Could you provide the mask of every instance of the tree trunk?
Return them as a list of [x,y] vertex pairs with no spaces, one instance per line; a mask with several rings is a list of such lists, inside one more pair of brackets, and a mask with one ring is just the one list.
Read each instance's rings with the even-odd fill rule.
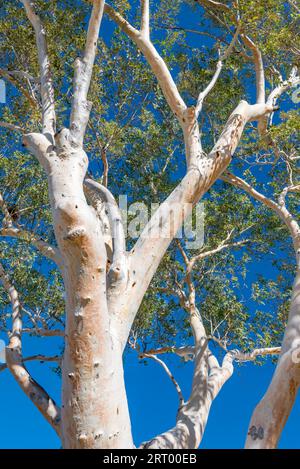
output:
[[299,332],[300,326],[300,271],[298,270],[294,285],[290,309],[289,318],[284,337],[280,357],[273,378],[265,395],[256,408],[251,419],[245,447],[251,449],[271,449],[276,448],[283,429],[293,407],[296,398],[300,383],[300,336]]
[[106,279],[106,268],[107,256],[100,222],[93,207],[87,204],[83,190],[83,184],[88,162],[85,152],[70,140],[68,130],[63,130],[56,138],[55,152],[43,155],[47,162],[46,167],[48,175],[49,189],[56,239],[63,257],[63,273],[66,295],[66,333],[65,348],[62,369],[62,443],[64,448],[133,448],[133,443],[123,375],[122,350],[118,340],[112,330],[107,306]]

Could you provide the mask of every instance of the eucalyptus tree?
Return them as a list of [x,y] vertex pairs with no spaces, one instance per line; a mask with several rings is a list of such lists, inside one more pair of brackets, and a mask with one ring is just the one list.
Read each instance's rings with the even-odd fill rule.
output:
[[[12,328],[6,354],[6,366],[24,391],[58,434],[64,448],[133,448],[131,427],[124,382],[122,356],[130,335],[130,344],[137,347],[138,311],[149,307],[149,285],[160,267],[165,271],[163,257],[192,208],[227,168],[244,134],[257,120],[260,133],[265,136],[268,118],[278,107],[275,99],[299,80],[290,55],[286,54],[287,81],[274,87],[266,100],[261,51],[255,42],[259,31],[252,16],[255,7],[268,32],[288,30],[282,41],[292,42],[293,23],[288,27],[291,11],[283,2],[271,2],[267,14],[259,2],[241,1],[241,12],[214,1],[203,2],[208,20],[216,27],[217,42],[221,44],[215,70],[209,80],[205,66],[191,80],[195,59],[190,65],[181,50],[171,51],[177,40],[182,45],[184,34],[172,24],[176,13],[180,18],[180,1],[171,6],[163,2],[153,17],[148,0],[141,1],[141,10],[134,4],[132,10],[125,1],[114,2],[117,10],[102,0],[93,1],[86,33],[82,26],[90,7],[83,3],[75,10],[70,2],[50,4],[25,0],[2,6],[3,18],[1,32],[4,67],[0,71],[3,78],[15,88],[10,105],[4,109],[0,124],[5,130],[2,139],[4,157],[1,162],[3,187],[7,192],[0,199],[3,216],[1,234],[3,238],[0,276],[12,306]],[[193,448],[200,444],[212,400],[233,371],[232,360],[254,359],[257,355],[279,353],[278,347],[250,348],[238,340],[238,320],[231,329],[228,321],[219,321],[211,327],[224,334],[221,341],[205,327],[195,299],[195,281],[200,289],[201,274],[192,276],[193,267],[206,257],[246,243],[246,239],[231,240],[233,233],[232,227],[221,236],[220,227],[211,245],[189,258],[181,244],[176,244],[182,256],[179,285],[175,275],[175,291],[191,325],[193,343],[180,348],[171,344],[171,350],[195,361],[195,369],[191,397],[185,402],[180,393],[180,405],[175,428],[143,445],[148,447]],[[26,332],[47,336],[62,335],[64,347],[62,365],[62,402],[61,409],[31,376],[24,363],[42,357],[22,357],[22,334]],[[120,188],[133,195],[137,187],[162,202],[134,244],[127,247],[122,218],[113,194],[120,193]],[[241,88],[228,87],[228,97],[220,92],[211,110],[213,92],[222,81],[221,72],[226,60],[233,70],[249,73],[249,63],[253,61],[256,74],[257,95],[253,105],[245,100],[236,103],[244,94]],[[115,32],[115,37],[101,43],[101,54],[97,55],[98,38],[104,12],[128,36]],[[161,48],[171,55],[164,59],[150,38],[151,16],[172,32],[165,38],[157,38]],[[219,341],[226,352],[221,366],[208,345],[208,340]],[[155,357],[160,349],[141,350],[141,356],[155,358],[174,379],[162,360]],[[232,334],[244,350],[227,349],[227,334]],[[25,154],[11,136],[14,132],[21,134],[24,147],[36,160]],[[144,166],[143,154],[149,156],[151,162],[143,176],[133,171]],[[71,59],[83,48],[83,54],[74,61],[73,86],[70,82]],[[181,67],[176,85],[169,69]],[[184,175],[173,187],[177,164]],[[268,42],[265,51],[273,60],[274,50]],[[141,53],[150,67],[138,66]],[[217,288],[211,292],[206,285],[206,294],[219,298]],[[227,33],[218,38],[220,20]],[[126,15],[141,26],[135,27],[121,15]],[[30,325],[26,330],[22,325],[23,314]],[[184,150],[186,159],[185,170],[180,155]],[[101,183],[96,180],[101,160]],[[28,54],[28,44],[33,44],[33,33],[36,44]],[[178,254],[169,257],[176,267]],[[292,56],[298,56],[297,46],[293,44]],[[128,151],[130,158],[122,161],[121,156]],[[6,314],[2,319],[3,327],[8,327]],[[218,110],[216,104],[222,100],[226,104]],[[69,23],[65,25],[65,9],[69,15]],[[163,278],[161,288],[170,288]],[[121,181],[117,176],[121,170],[125,178]],[[56,362],[60,357],[52,356],[47,359]],[[213,315],[208,318],[208,324],[213,324]],[[58,131],[58,117],[63,127]],[[40,261],[43,255],[51,262]],[[244,222],[242,231],[250,228]],[[231,298],[237,309],[238,300]],[[219,136],[213,136],[216,126]]]

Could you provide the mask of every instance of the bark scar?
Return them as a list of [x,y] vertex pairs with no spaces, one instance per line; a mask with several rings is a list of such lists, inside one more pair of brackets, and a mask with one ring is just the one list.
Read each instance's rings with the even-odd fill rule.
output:
[[262,426],[260,426],[257,428],[254,424],[249,430],[248,435],[250,435],[253,440],[261,439],[261,441],[264,437],[264,430]]

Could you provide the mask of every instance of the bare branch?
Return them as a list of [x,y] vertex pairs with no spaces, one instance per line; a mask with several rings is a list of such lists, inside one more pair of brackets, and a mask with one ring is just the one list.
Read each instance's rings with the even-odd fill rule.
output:
[[230,243],[226,243],[225,240],[217,247],[214,249],[208,250],[201,253],[195,256],[190,260],[189,268],[191,271],[196,262],[197,262],[213,255],[222,251],[222,250],[231,248],[245,245],[251,241],[250,239],[244,239],[246,240],[242,240]]
[[256,103],[258,104],[265,103],[265,81],[264,66],[261,52],[255,43],[246,35],[242,33],[241,37],[246,46],[252,51],[252,56],[255,67],[256,79]]
[[[300,272],[298,267],[291,300],[288,322],[286,327],[279,358],[275,371],[270,384],[264,396],[257,406],[250,421],[249,430],[246,442],[246,448],[255,449],[267,449],[276,448],[279,439],[283,428],[295,402],[300,384],[299,363],[299,322],[300,300]],[[252,431],[261,427],[263,430],[262,438],[256,438]]]
[[141,7],[142,11],[141,16],[141,32],[143,35],[145,39],[150,40],[150,24],[149,26],[150,21],[149,16],[150,14],[149,9],[150,11],[149,4],[149,0],[141,0]]
[[164,95],[170,107],[181,123],[182,123],[183,115],[187,107],[181,96],[166,64],[149,39],[143,34],[132,26],[117,12],[110,6],[106,4],[105,7],[105,11],[113,21],[115,21],[119,26],[136,44],[143,53],[158,81]]
[[54,92],[50,69],[50,65],[45,30],[40,18],[36,12],[34,2],[30,0],[21,0],[25,8],[29,20],[34,28],[38,53],[40,72],[41,93],[42,101],[43,132],[43,133],[51,137],[54,136],[56,129],[56,118],[55,111]]
[[171,353],[175,354],[180,357],[184,358],[185,361],[189,361],[193,359],[194,355],[194,347],[190,346],[184,346],[180,347],[164,347],[156,349],[150,349],[143,353],[150,355],[156,355],[160,354]]
[[62,269],[62,259],[61,254],[58,248],[51,245],[41,239],[36,237],[35,234],[21,228],[13,226],[13,220],[5,202],[1,193],[0,194],[0,208],[3,212],[4,216],[3,224],[3,228],[0,228],[0,236],[11,237],[20,239],[32,244],[35,247],[44,255],[48,258],[54,262]]
[[[290,88],[300,83],[300,78],[297,67],[293,67],[290,74],[289,78],[284,81],[280,75],[280,82],[278,86],[274,88],[274,89],[270,94],[267,100],[267,105],[272,106],[275,110],[278,109],[277,102],[281,95],[285,92]],[[267,133],[266,132],[268,124],[268,118],[266,117],[261,121],[259,129],[261,134]],[[273,117],[273,113],[271,113],[269,117],[269,123],[271,126]]]
[[32,233],[21,228],[13,227],[5,227],[0,229],[0,236],[17,238],[21,240],[25,241],[31,244],[39,250],[43,255],[51,260],[57,264],[62,269],[62,259],[61,254],[58,248],[49,244],[43,240],[38,238]]
[[23,328],[22,332],[23,334],[26,333],[32,334],[37,336],[48,337],[64,337],[65,334],[63,330],[57,329],[44,329],[40,328],[36,327],[38,328]]
[[15,287],[11,282],[1,263],[0,266],[0,279],[10,299],[12,308],[12,331],[9,340],[9,344],[6,348],[6,364],[10,371],[21,388],[46,419],[60,437],[60,425],[61,419],[60,414],[60,410],[44,389],[33,379],[23,364],[21,335],[22,331],[22,323],[21,312],[18,293]]
[[19,126],[9,123],[4,122],[0,122],[0,127],[2,127],[12,131],[19,132],[23,134],[24,132],[25,134],[25,130]]
[[82,145],[83,139],[88,121],[92,104],[87,99],[97,49],[97,45],[104,7],[105,0],[94,0],[93,7],[89,23],[84,54],[82,59],[77,58],[75,62],[74,83],[74,90],[70,121],[71,134],[78,143]]
[[[42,363],[45,362],[55,362],[60,363],[61,361],[61,356],[46,356],[41,354],[39,355],[34,355],[26,357],[25,356],[22,360],[23,362],[34,361],[38,361]],[[7,364],[5,363],[1,365],[0,366],[0,372],[3,371],[8,368]],[[22,334],[24,331],[23,329]]]
[[296,0],[288,0],[288,2],[300,15],[300,9],[297,5],[295,1]]
[[224,61],[225,61],[232,51],[238,38],[239,33],[241,28],[240,24],[239,24],[234,35],[232,40],[230,44],[223,54],[219,58],[216,69],[215,73],[207,87],[199,95],[195,109],[195,114],[197,119],[201,111],[204,100],[213,88],[217,81],[222,69]]
[[289,192],[300,192],[300,185],[291,185],[293,186],[288,186],[283,189],[278,198],[278,202],[280,206],[285,206],[285,200],[288,193]]
[[236,22],[236,16],[232,13],[232,9],[227,5],[217,1],[211,0],[196,0],[198,3],[204,7],[213,8],[211,9],[216,10],[220,12],[228,14],[230,18],[233,22]]
[[281,81],[278,86],[274,88],[274,89],[270,94],[267,100],[267,104],[275,106],[279,97],[287,90],[292,87],[295,86],[300,83],[300,78],[297,67],[293,67],[290,74],[289,78],[286,80],[282,80],[281,78]]
[[28,91],[13,75],[17,72],[13,72],[0,68],[0,76],[1,76],[8,81],[21,92],[34,108],[39,108],[39,104],[35,97],[31,94]]
[[257,200],[275,212],[282,220],[286,225],[290,232],[293,242],[297,258],[298,258],[299,254],[300,244],[300,228],[295,218],[293,218],[290,212],[289,212],[284,204],[278,203],[258,191],[248,183],[242,179],[232,174],[227,171],[227,172],[222,175],[221,179],[232,184],[237,187],[242,189]]
[[281,347],[271,347],[269,348],[263,348],[255,349],[252,351],[248,353],[244,353],[239,351],[235,354],[234,359],[240,362],[249,361],[254,361],[257,357],[268,356],[279,355],[281,352]]
[[148,358],[152,359],[161,365],[174,385],[179,397],[179,408],[181,408],[184,403],[184,400],[182,392],[180,387],[178,383],[168,367],[164,361],[160,359],[155,355],[153,355],[148,353],[144,353],[139,356],[142,358]]
[[117,204],[111,192],[105,187],[91,179],[86,178],[83,184],[90,195],[99,199],[102,199],[105,204],[106,212],[107,212],[110,224],[113,249],[112,260],[112,264],[108,273],[110,281],[110,287],[114,288],[121,281],[126,282],[128,270],[127,265],[126,244],[121,214]]

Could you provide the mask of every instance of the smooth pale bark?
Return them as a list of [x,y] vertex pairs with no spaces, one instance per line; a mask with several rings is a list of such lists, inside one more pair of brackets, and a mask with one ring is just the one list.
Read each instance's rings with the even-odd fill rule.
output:
[[128,259],[129,269],[128,286],[123,295],[115,299],[112,309],[109,302],[109,308],[113,316],[113,325],[120,335],[120,339],[124,348],[126,343],[133,321],[146,291],[168,246],[185,219],[190,213],[193,207],[205,193],[231,162],[232,156],[239,142],[246,123],[272,110],[264,105],[250,105],[245,101],[241,101],[229,118],[215,146],[208,155],[203,153],[199,136],[199,128],[196,120],[194,108],[189,108],[184,114],[185,123],[184,128],[184,136],[188,169],[186,175],[181,182],[159,208],[146,226],[140,237],[130,253]]
[[284,337],[282,347],[282,351],[271,382],[265,395],[257,406],[253,414],[250,422],[248,434],[245,447],[249,449],[271,449],[276,448],[283,429],[293,407],[300,385],[300,336],[299,332],[300,328],[300,272],[298,270],[293,290],[293,294],[291,302],[289,318]]
[[[82,145],[91,107],[88,96],[104,4],[103,0],[94,0],[83,58],[75,61],[74,90],[69,129],[65,128],[55,135],[55,113],[44,29],[40,20],[32,9],[32,2],[23,1],[25,8],[35,30],[39,54],[43,103],[43,133],[24,135],[24,144],[43,166],[47,175],[54,230],[58,246],[58,252],[66,293],[66,315],[65,348],[62,366],[62,423],[60,429],[64,448],[132,448],[133,446],[123,373],[122,355],[133,322],[145,293],[170,243],[192,208],[228,166],[248,121],[260,119],[274,110],[273,105],[261,103],[251,105],[242,100],[229,118],[216,144],[209,154],[204,153],[201,146],[196,110],[186,106],[165,63],[149,39],[149,1],[143,1],[142,30],[138,31],[109,7],[105,7],[108,13],[136,43],[147,59],[171,108],[181,124],[186,151],[187,173],[181,182],[155,213],[131,252],[126,254],[122,225],[114,203],[108,214],[110,233],[114,235],[112,246],[112,265],[107,274],[107,254],[102,217],[97,205],[87,203],[83,184],[95,194],[107,200],[112,197],[108,190],[91,181],[85,180],[88,160]],[[206,338],[197,314],[190,315],[195,341],[195,372],[191,396],[188,402],[181,407],[175,430],[170,432],[173,447],[195,448],[201,439],[212,400],[232,372],[232,356],[227,354],[221,368],[211,355],[206,344]],[[156,441],[162,449],[164,438],[157,437]]]
[[213,401],[226,381],[230,378],[233,372],[232,357],[227,356],[220,369],[216,369],[214,373],[207,380],[205,369],[207,365],[203,364],[197,368],[194,377],[193,388],[196,387],[196,393],[192,394],[188,402],[179,410],[176,421],[176,425],[170,430],[158,436],[152,440],[142,445],[142,448],[153,449],[197,449],[203,437],[209,414],[211,405]]
[[56,120],[54,100],[54,92],[50,69],[50,64],[48,54],[48,50],[45,30],[40,18],[36,13],[33,1],[27,0],[21,0],[24,6],[29,20],[34,28],[40,69],[40,83],[41,87],[42,109],[43,133],[52,139],[56,129]]
[[[56,138],[55,153],[50,143],[46,152],[35,154],[43,163],[48,175],[49,194],[52,210],[55,233],[58,245],[63,258],[63,275],[66,293],[66,313],[65,350],[62,368],[62,385],[63,389],[62,408],[62,440],[64,448],[128,448],[133,447],[123,374],[122,353],[118,339],[111,333],[110,320],[107,306],[106,275],[106,251],[99,220],[93,207],[87,204],[83,189],[83,184],[88,162],[85,152],[74,143],[68,130],[64,129]],[[27,135],[25,141],[29,148],[44,148],[44,144],[39,146],[34,143],[36,135]]]
[[[95,209],[87,203],[83,188],[88,162],[86,154],[68,130],[64,129],[55,136],[55,148],[46,137],[39,134],[29,134],[24,139],[24,143],[35,155],[46,170],[56,238],[63,261],[62,271],[66,290],[66,342],[62,369],[63,391],[62,418],[62,440],[64,448],[129,448],[133,447],[123,374],[122,355],[131,325],[150,281],[171,240],[187,214],[183,209],[186,203],[194,204],[228,165],[247,121],[267,109],[250,105],[243,101],[231,115],[217,143],[209,155],[203,155],[199,141],[198,127],[195,121],[193,108],[188,113],[193,115],[184,132],[188,166],[187,174],[181,183],[158,210],[150,222],[150,232],[163,225],[164,236],[150,237],[144,232],[129,256],[130,265],[128,287],[123,294],[108,294],[106,273],[107,257],[101,225]],[[199,404],[199,400],[193,398],[180,414],[184,420]],[[209,390],[203,410],[207,417],[212,398]],[[123,250],[119,244],[114,253],[122,258]],[[218,384],[210,383],[213,389],[218,389]],[[198,417],[196,428],[202,427]],[[170,221],[169,214],[174,211],[174,217]]]
[[211,405],[222,387],[228,379],[232,376],[233,370],[233,366],[234,352],[227,352],[220,367],[218,361],[210,351],[208,345],[208,340],[204,326],[199,312],[195,306],[195,290],[189,273],[189,278],[188,282],[189,286],[189,307],[190,321],[195,343],[194,352],[194,371],[191,394],[187,402],[181,404],[178,411],[176,421],[176,425],[168,431],[161,434],[146,443],[142,444],[141,448],[154,449],[197,449],[202,439],[208,418]]
[[82,147],[83,138],[89,115],[90,105],[87,98],[96,51],[100,25],[103,11],[104,1],[98,0],[93,2],[93,9],[88,29],[86,46],[83,58],[75,63],[74,92],[70,124],[70,130],[64,129],[56,135],[29,134],[24,137],[24,144],[38,159],[46,171],[56,239],[62,258],[62,271],[66,294],[66,315],[65,348],[62,367],[62,443],[65,448],[129,448],[133,447],[123,374],[122,351],[117,337],[111,333],[110,320],[107,304],[107,285],[106,272],[107,258],[101,223],[94,208],[87,203],[83,188],[83,184],[88,164],[88,159]]
[[[279,197],[278,203],[258,191],[244,180],[230,173],[226,173],[221,178],[243,190],[277,214],[285,224],[289,231],[294,247],[297,270],[291,302],[289,316],[281,349],[281,353],[271,382],[265,395],[255,409],[250,422],[246,444],[247,449],[267,449],[276,448],[283,429],[294,404],[300,385],[300,274],[299,270],[300,262],[300,229],[299,224],[286,207],[285,198],[289,190],[296,190],[295,186],[289,186],[284,189]],[[277,95],[277,90],[272,96]]]

